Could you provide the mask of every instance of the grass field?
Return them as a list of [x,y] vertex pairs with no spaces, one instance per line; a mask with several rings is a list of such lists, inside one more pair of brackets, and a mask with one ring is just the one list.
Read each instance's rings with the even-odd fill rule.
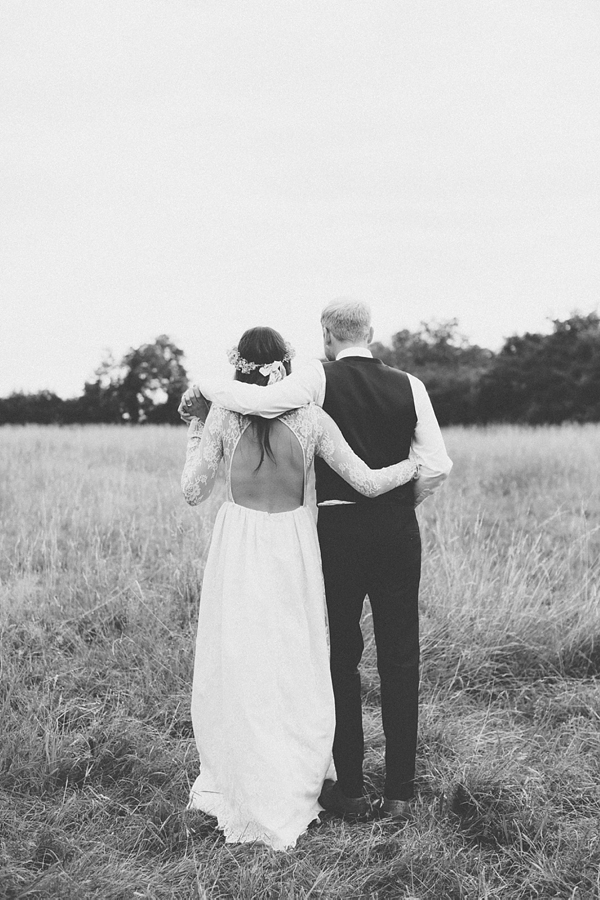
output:
[[[198,771],[189,713],[194,634],[203,562],[220,493],[199,509],[185,506],[178,485],[186,445],[184,428],[0,428],[0,496],[2,527],[0,567],[0,897],[120,900],[171,898],[278,900],[365,898],[427,900],[453,898],[600,898],[600,488],[600,426],[528,429],[447,430],[447,446],[456,466],[445,487],[419,509],[424,541],[421,721],[415,820],[403,829],[376,821],[352,825],[330,818],[301,837],[295,850],[280,854],[260,847],[227,845],[202,814],[184,812],[188,788]],[[369,782],[373,797],[382,787],[383,748],[372,640],[368,638],[363,667]]]

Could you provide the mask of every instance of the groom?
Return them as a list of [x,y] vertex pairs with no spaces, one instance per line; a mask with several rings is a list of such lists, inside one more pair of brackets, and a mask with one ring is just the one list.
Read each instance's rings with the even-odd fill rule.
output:
[[385,745],[385,794],[377,805],[381,814],[401,821],[409,817],[414,788],[418,711],[419,660],[418,599],[422,546],[414,507],[442,483],[452,466],[425,386],[415,377],[383,364],[367,349],[373,337],[369,307],[365,303],[342,299],[326,305],[321,317],[326,363],[315,361],[268,388],[236,382],[202,383],[184,394],[179,412],[198,414],[200,395],[237,412],[272,417],[310,402],[319,403],[337,423],[350,446],[372,469],[390,465],[412,455],[420,464],[419,478],[376,498],[366,498],[356,492],[318,457],[315,461],[318,527],[329,621],[332,678],[335,698],[336,726],[333,753],[338,781],[326,781],[319,800],[324,808],[345,816],[364,816],[370,807],[363,791],[364,746],[359,665],[364,646],[360,621],[366,594],[370,598],[381,688],[381,706]]

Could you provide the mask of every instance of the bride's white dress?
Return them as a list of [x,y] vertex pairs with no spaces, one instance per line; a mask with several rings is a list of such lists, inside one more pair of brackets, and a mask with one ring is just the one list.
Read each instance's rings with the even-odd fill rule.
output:
[[231,488],[231,466],[236,449],[250,419],[213,405],[204,425],[193,419],[182,482],[185,499],[191,504],[201,503],[212,490],[221,458],[225,461],[227,499],[217,514],[202,585],[192,693],[192,722],[200,759],[200,774],[191,789],[189,807],[214,815],[228,842],[260,841],[276,849],[291,847],[321,810],[317,799],[332,763],[334,704],[329,668],[324,591],[315,519],[306,499],[306,482],[315,452],[362,493],[372,497],[411,479],[416,467],[409,460],[374,472],[352,452],[335,423],[318,407],[312,404],[279,417],[301,444],[304,461],[304,505],[287,512],[271,513],[242,506],[234,501]]

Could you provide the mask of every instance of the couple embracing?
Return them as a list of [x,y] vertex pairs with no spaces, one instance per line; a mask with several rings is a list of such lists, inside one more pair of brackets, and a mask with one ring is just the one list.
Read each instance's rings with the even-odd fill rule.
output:
[[[212,492],[221,459],[225,462],[226,500],[217,514],[202,587],[193,681],[192,717],[201,770],[191,790],[189,807],[214,815],[228,842],[261,842],[278,850],[291,847],[323,808],[343,816],[365,817],[371,808],[362,784],[364,747],[359,666],[363,648],[360,620],[366,594],[370,598],[381,688],[381,707],[385,744],[385,787],[375,805],[380,815],[403,821],[409,816],[414,789],[419,669],[418,597],[421,547],[415,507],[444,480],[452,467],[426,389],[417,378],[383,364],[367,349],[373,335],[368,305],[342,299],[326,306],[321,316],[326,363],[315,361],[291,374],[292,348],[271,328],[250,328],[228,356],[236,371],[233,382],[204,383],[184,393],[179,412],[190,425],[182,488],[187,503],[199,504]],[[307,487],[313,464],[316,478],[317,526]]]

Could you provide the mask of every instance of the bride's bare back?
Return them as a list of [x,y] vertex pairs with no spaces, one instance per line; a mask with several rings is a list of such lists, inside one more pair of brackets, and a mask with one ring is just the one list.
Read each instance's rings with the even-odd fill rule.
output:
[[408,459],[379,470],[372,470],[352,451],[335,422],[320,408],[313,404],[283,414],[279,419],[272,420],[270,439],[274,461],[265,454],[262,465],[257,469],[260,458],[260,443],[249,419],[213,404],[204,425],[197,420],[193,421],[190,431],[186,461],[182,475],[182,490],[187,503],[194,505],[206,499],[213,489],[221,460],[225,460],[228,499],[240,506],[271,513],[291,511],[305,505],[304,484],[316,453],[359,492],[368,497],[375,497],[410,480],[418,470],[416,463]]
[[234,452],[231,467],[231,493],[235,503],[242,506],[271,513],[286,512],[301,506],[304,501],[304,457],[299,441],[289,427],[279,420],[273,419],[271,425],[269,437],[273,459],[266,453],[260,466],[261,447],[255,426],[251,423],[243,433]]

